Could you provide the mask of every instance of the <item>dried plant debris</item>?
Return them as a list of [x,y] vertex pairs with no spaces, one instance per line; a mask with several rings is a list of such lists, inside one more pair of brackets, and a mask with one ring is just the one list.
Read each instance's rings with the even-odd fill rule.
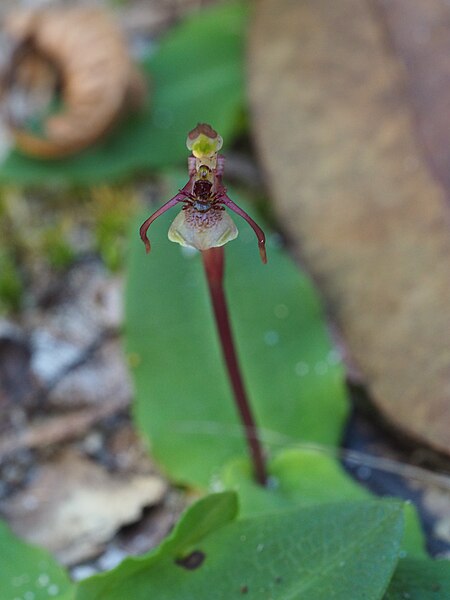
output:
[[54,460],[41,466],[30,486],[1,504],[1,509],[15,532],[27,540],[51,550],[63,564],[74,564],[98,555],[106,543],[122,525],[139,520],[144,506],[152,506],[161,502],[166,492],[166,482],[149,469],[124,475],[111,473],[75,451],[68,449]]
[[117,340],[109,339],[96,350],[90,358],[80,365],[73,368],[62,377],[49,392],[47,400],[49,406],[61,408],[78,408],[82,406],[93,405],[100,406],[111,401],[125,406],[129,404],[132,396],[131,384],[124,357]]
[[[116,402],[112,400],[107,404],[74,410],[64,414],[48,414],[44,417],[29,420],[24,417],[21,422],[3,434],[0,439],[0,465],[14,464],[22,454],[27,454],[33,450],[43,454],[51,452],[63,445],[86,436],[92,428],[110,418],[114,417],[127,409],[120,401]],[[17,485],[22,482],[16,480]],[[7,490],[8,493],[15,490]]]
[[[32,407],[38,386],[31,368],[31,348],[28,341],[19,328],[6,321],[0,321],[0,409],[3,415],[11,415],[12,421],[17,420],[13,418],[14,411]],[[7,417],[0,422],[0,432],[11,425]]]
[[[98,8],[76,6],[18,10],[10,13],[5,19],[4,32],[10,59],[4,63],[1,83],[8,123],[16,144],[26,154],[42,158],[58,158],[73,154],[91,145],[105,134],[126,110],[139,108],[145,99],[146,85],[142,75],[133,64],[123,34],[107,12]],[[58,93],[62,108],[46,115],[57,101]],[[40,113],[42,123],[32,123]]]
[[398,436],[388,435],[382,425],[378,423],[372,414],[367,414],[357,409],[350,418],[343,441],[343,449],[338,454],[341,458],[346,469],[363,485],[379,496],[397,497],[414,503],[419,513],[422,525],[427,536],[427,550],[434,556],[439,557],[450,556],[450,530],[448,526],[450,522],[450,474],[448,462],[439,458],[436,454],[429,450],[425,452],[420,449],[411,450],[404,446],[404,440]]
[[[117,273],[122,269],[127,249],[128,224],[138,207],[140,192],[127,185],[106,186],[102,185],[83,190],[35,189],[20,190],[16,188],[1,188],[0,193],[0,238],[2,242],[0,250],[0,314],[18,314],[21,308],[39,305],[54,305],[66,284],[66,277],[72,278],[86,262],[95,263],[93,257],[98,255],[108,270]],[[152,186],[147,186],[146,195],[153,193]]]
[[75,265],[60,281],[60,286],[44,303],[31,305],[22,315],[20,327],[5,320],[0,330],[0,402],[3,412],[0,442],[0,463],[11,463],[19,453],[31,451],[42,453],[45,449],[58,447],[74,440],[83,438],[92,428],[103,421],[127,410],[131,401],[132,391],[118,333],[122,320],[122,281],[120,277],[110,275],[97,261]]
[[[449,337],[450,309],[450,249],[448,191],[441,167],[449,157],[448,112],[444,91],[449,89],[447,49],[450,43],[450,6],[439,0],[428,2],[390,2],[307,0],[294,3],[287,0],[263,0],[257,4],[250,39],[250,93],[255,136],[279,217],[295,247],[318,282],[379,413],[405,436],[450,455],[450,368]],[[424,41],[413,48],[419,54],[411,56],[411,35]],[[445,147],[448,158],[433,159]],[[435,136],[437,129],[447,140]],[[405,93],[408,84],[413,94]]]
[[[103,335],[108,332],[115,333],[122,323],[122,277],[112,277],[98,261],[92,260],[78,264],[60,279],[60,288],[54,290],[53,299],[47,299],[47,303],[24,312],[23,319],[26,329],[33,332],[32,336],[37,352],[44,354],[51,352],[53,344],[49,339],[58,340],[81,350],[86,349],[98,340]],[[41,372],[44,379],[52,378],[51,371],[46,372],[47,366],[51,369],[50,365],[42,366],[40,357],[35,357],[37,371]],[[49,361],[53,363],[56,355]]]
[[148,46],[148,39],[159,35],[191,12],[202,9],[219,0],[132,0],[127,2],[120,12],[120,22],[127,34],[131,39],[132,46],[138,50],[143,45]]

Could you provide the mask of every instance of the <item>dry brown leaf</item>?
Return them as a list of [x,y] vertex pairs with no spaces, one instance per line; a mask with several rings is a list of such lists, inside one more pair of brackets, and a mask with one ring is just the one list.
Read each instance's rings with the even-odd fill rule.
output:
[[11,13],[6,20],[5,29],[11,38],[14,48],[9,85],[20,88],[28,85],[31,89],[48,81],[48,85],[53,87],[54,83],[49,73],[50,64],[55,68],[61,81],[64,110],[46,119],[44,136],[37,135],[23,126],[10,109],[11,128],[16,143],[25,153],[45,158],[58,158],[80,151],[99,139],[115,122],[125,108],[140,106],[145,94],[145,85],[142,76],[132,64],[124,36],[106,11],[96,8],[76,7],[51,7],[40,9],[21,10]]
[[[444,162],[434,161],[435,169],[444,172],[450,156],[448,116],[442,121],[441,94],[427,95],[431,80],[449,95],[450,81],[441,60],[432,60],[450,44],[450,6],[437,0],[427,3],[406,1],[382,2],[391,6],[388,16],[370,0],[261,0],[257,3],[251,34],[249,64],[250,92],[255,136],[279,216],[321,288],[373,398],[383,415],[403,432],[450,454],[450,222],[445,190],[424,157],[424,147],[432,147],[435,158],[444,147]],[[429,22],[423,21],[427,37],[426,51],[402,33],[403,55],[413,62],[407,71],[400,57],[400,38],[392,39],[386,24],[418,27],[428,11],[439,10],[447,16],[430,30]],[[410,90],[420,90],[427,108],[415,114]],[[423,62],[405,51],[411,46]],[[445,143],[432,132],[437,128]],[[421,135],[417,132],[418,113]],[[428,84],[421,80],[428,74]],[[429,135],[429,142],[419,145]]]
[[382,9],[379,14],[385,22],[393,50],[402,58],[407,71],[408,94],[415,112],[419,138],[436,176],[442,181],[447,191],[450,190],[450,136],[448,122],[449,118],[450,94],[450,9],[448,2],[444,0],[429,0],[425,2],[406,0],[379,0]]
[[133,473],[126,476],[111,473],[72,450],[66,450],[60,458],[41,467],[29,488],[15,495],[2,503],[1,508],[14,531],[29,542],[45,547],[55,554],[59,561],[69,565],[94,557],[101,552],[105,544],[122,525],[134,522],[139,518],[144,507],[158,504],[166,493],[167,485],[159,476],[147,473]]

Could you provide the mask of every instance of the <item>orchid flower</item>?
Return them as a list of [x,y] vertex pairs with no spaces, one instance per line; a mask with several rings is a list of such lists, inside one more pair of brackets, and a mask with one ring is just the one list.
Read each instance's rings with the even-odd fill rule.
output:
[[223,287],[224,257],[223,245],[237,237],[238,231],[233,221],[227,213],[226,207],[246,220],[253,229],[257,237],[261,260],[266,264],[265,236],[261,228],[237,205],[228,196],[222,182],[224,166],[224,158],[218,153],[222,146],[223,140],[211,126],[203,123],[197,125],[187,136],[187,147],[193,154],[188,158],[189,180],[179,192],[148,218],[140,228],[140,235],[148,253],[151,248],[147,233],[152,222],[162,214],[178,204],[182,204],[182,208],[170,226],[168,236],[170,240],[201,251],[212,304],[223,355],[237,408],[243,426],[254,470],[255,479],[263,486],[267,481],[265,462],[254,419],[243,381],[235,348],[225,295]]
[[147,235],[148,230],[153,221],[168,210],[178,204],[183,204],[182,210],[173,221],[168,232],[169,239],[183,246],[192,247],[202,251],[215,247],[219,247],[236,238],[238,234],[238,228],[225,210],[226,207],[247,221],[256,234],[262,262],[267,263],[264,233],[251,217],[230,199],[222,182],[225,158],[218,154],[224,141],[211,126],[203,123],[196,126],[188,135],[186,145],[192,153],[188,160],[189,180],[179,192],[148,218],[140,227],[140,235],[148,253],[151,248]]

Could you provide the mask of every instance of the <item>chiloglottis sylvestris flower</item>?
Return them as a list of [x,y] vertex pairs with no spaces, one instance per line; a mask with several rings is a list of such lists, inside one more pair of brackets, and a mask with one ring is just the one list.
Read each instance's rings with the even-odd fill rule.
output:
[[171,224],[168,234],[169,239],[182,245],[195,248],[202,251],[221,246],[237,237],[238,233],[237,227],[224,208],[227,208],[243,218],[253,229],[257,237],[262,262],[267,262],[264,233],[251,217],[229,198],[222,183],[225,159],[218,153],[222,146],[222,139],[210,125],[201,122],[189,133],[187,139],[187,147],[193,154],[188,158],[189,180],[183,188],[144,222],[140,229],[140,236],[146,247],[146,251],[150,252],[151,247],[147,236],[147,232],[152,222],[169,209],[181,203],[183,208]]

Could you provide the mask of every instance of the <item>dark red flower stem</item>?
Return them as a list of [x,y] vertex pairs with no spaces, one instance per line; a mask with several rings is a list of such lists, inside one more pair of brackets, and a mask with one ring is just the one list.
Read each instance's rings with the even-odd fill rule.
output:
[[224,264],[224,247],[214,247],[202,252],[204,266],[215,317],[218,332],[230,382],[244,430],[254,470],[254,475],[258,483],[264,486],[267,480],[265,462],[255,422],[246,393],[240,370],[234,343],[223,286]]

